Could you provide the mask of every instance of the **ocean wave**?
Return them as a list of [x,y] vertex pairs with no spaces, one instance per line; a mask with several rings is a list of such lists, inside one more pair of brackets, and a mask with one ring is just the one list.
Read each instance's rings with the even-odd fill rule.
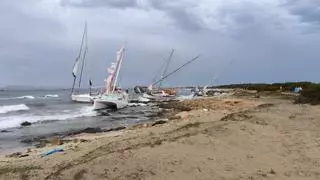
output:
[[25,111],[29,110],[29,107],[27,105],[23,104],[18,104],[20,105],[14,105],[0,106],[0,114],[4,114],[10,112],[21,111]]
[[86,107],[79,109],[79,110],[69,114],[65,114],[61,113],[62,114],[44,115],[45,116],[26,115],[14,116],[0,117],[0,129],[6,129],[10,128],[19,127],[21,123],[27,121],[31,123],[43,122],[44,121],[64,120],[65,120],[82,117],[89,117],[96,116],[96,112],[94,110],[93,112],[93,107]]
[[8,100],[21,99],[35,99],[35,97],[30,95],[25,95],[27,96],[12,97],[6,98],[0,98],[0,100]]
[[36,97],[29,95],[16,97],[0,98],[0,100],[17,100],[22,99],[20,100],[27,99],[31,99],[29,100],[34,99],[38,99],[38,98],[42,99],[53,98],[57,98],[60,96],[57,94],[48,94],[43,96],[37,97]]

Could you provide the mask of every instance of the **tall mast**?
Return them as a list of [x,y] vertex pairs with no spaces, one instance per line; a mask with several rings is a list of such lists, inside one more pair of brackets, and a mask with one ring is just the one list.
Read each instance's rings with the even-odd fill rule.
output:
[[[85,47],[82,59],[82,65],[80,74],[78,88],[80,88],[82,79],[83,71],[85,63],[85,59],[88,46],[87,48],[87,22],[85,22],[84,34],[83,35],[81,48],[80,52],[82,51],[83,47],[83,43],[85,43]],[[81,56],[81,54],[79,54],[79,59]]]
[[[85,40],[86,28],[86,22],[85,25],[84,32],[83,34],[80,47],[79,52],[79,53],[74,64],[72,73],[73,77],[74,77],[73,82],[71,93],[72,94],[74,90],[76,81],[77,79],[77,74],[79,67],[79,61],[81,57],[83,48],[84,38]],[[80,77],[81,79],[82,74],[82,72]],[[80,88],[80,85],[79,86]]]
[[[161,77],[162,78],[166,75],[168,68],[173,56],[175,50],[173,48],[168,59],[163,73]],[[159,88],[160,88],[162,84],[162,80],[159,84]]]
[[122,63],[124,56],[125,47],[123,46],[119,52],[119,60],[116,71],[116,76],[113,84],[113,88],[112,93],[115,91],[115,87],[117,83],[118,78]]
[[183,65],[171,72],[159,80],[150,85],[150,87],[151,87],[156,84],[162,81],[170,76],[174,74],[184,67],[188,65],[196,60],[201,56],[199,55],[197,56],[183,64]]

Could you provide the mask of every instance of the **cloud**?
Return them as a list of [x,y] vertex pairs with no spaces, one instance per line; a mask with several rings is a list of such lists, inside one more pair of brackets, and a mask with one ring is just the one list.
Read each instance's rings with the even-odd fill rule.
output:
[[296,0],[287,0],[285,4],[284,2],[284,6],[287,7],[292,14],[297,16],[300,18],[301,22],[312,23],[319,25],[320,21],[320,1],[316,0],[306,0],[302,1]]
[[101,7],[118,8],[122,8],[120,9],[127,8],[135,7],[138,5],[137,0],[62,0],[61,3],[62,6],[67,6],[86,7]]
[[185,30],[198,30],[203,28],[202,24],[201,19],[197,17],[193,10],[197,5],[198,4],[194,1],[186,0],[175,1],[165,0],[152,0],[154,1],[149,1],[149,7],[163,12],[173,19],[177,26]]
[[[196,55],[202,54],[199,60],[168,79],[167,85],[200,84],[212,83],[213,78],[222,71],[218,83],[261,81],[259,82],[306,80],[317,80],[314,72],[319,65],[317,48],[320,44],[320,39],[317,35],[318,28],[316,16],[316,8],[311,8],[311,4],[318,5],[317,1],[287,1],[284,5],[282,0],[240,0],[236,1],[214,0],[178,0],[174,1],[164,0],[111,1],[51,0],[32,0],[28,1],[4,0],[0,2],[0,32],[0,86],[14,84],[60,86],[69,87],[72,80],[71,71],[74,60],[77,55],[85,20],[88,20],[88,30],[89,50],[84,82],[91,76],[95,85],[101,85],[106,75],[106,69],[115,58],[115,53],[126,40],[128,44],[125,59],[121,73],[121,85],[132,86],[138,83],[145,84],[149,83],[170,52],[171,48],[175,48],[176,52],[168,71],[171,71]],[[299,10],[309,6],[312,16],[305,11]],[[226,65],[231,60],[235,61],[230,65]]]

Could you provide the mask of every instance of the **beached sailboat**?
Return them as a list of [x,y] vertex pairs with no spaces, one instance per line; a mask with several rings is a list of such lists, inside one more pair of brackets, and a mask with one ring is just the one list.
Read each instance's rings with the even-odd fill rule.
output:
[[[82,85],[82,79],[85,63],[87,53],[88,49],[87,42],[87,23],[85,23],[84,32],[82,37],[81,44],[80,48],[79,53],[74,64],[72,74],[74,78],[71,93],[71,100],[75,102],[86,103],[92,103],[95,96],[92,92],[91,94],[92,81],[90,79],[89,81],[89,93],[80,93],[81,83]],[[78,86],[76,89],[75,87],[77,81],[78,82]],[[79,77],[78,75],[79,69],[80,71]]]
[[159,89],[154,90],[154,86],[166,79],[177,72],[184,67],[188,65],[197,60],[200,56],[196,56],[196,57],[188,61],[178,68],[171,72],[167,74],[162,76],[160,80],[156,81],[148,86],[147,90],[142,95],[143,98],[146,98],[151,100],[162,101],[166,101],[174,99],[176,97],[176,93],[175,90],[171,89],[163,89],[157,88]]
[[117,58],[116,62],[111,64],[111,66],[108,70],[109,75],[107,79],[106,78],[106,83],[105,92],[94,99],[94,110],[109,109],[109,108],[114,109],[121,109],[129,105],[129,97],[127,92],[123,91],[119,88],[117,88],[117,84],[118,78],[122,64],[122,63],[124,56],[125,49],[123,46],[117,53]]
[[[162,88],[162,85],[163,81],[161,81],[156,84],[152,84],[148,87],[141,87],[137,86],[133,89],[136,93],[141,95],[139,98],[145,101],[150,100],[157,100],[164,97],[173,97],[177,94],[176,93],[174,89],[166,89]],[[166,75],[171,61],[175,50],[173,49],[172,49],[169,57],[163,65],[159,70],[159,71],[155,76],[153,79],[153,82],[156,82],[157,77],[158,77],[162,70],[164,70],[163,71],[160,77],[161,79]]]

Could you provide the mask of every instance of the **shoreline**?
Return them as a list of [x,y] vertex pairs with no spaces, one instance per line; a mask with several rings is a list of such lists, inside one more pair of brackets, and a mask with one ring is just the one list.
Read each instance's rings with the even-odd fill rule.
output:
[[[26,136],[21,136],[14,134],[15,128],[1,131],[0,135],[8,136],[17,136],[16,140],[12,138],[12,144],[9,140],[2,146],[1,150],[0,155],[5,155],[9,153],[21,152],[21,150],[29,148],[36,148],[43,147],[47,144],[50,144],[52,138],[59,138],[63,141],[64,138],[74,135],[85,133],[100,133],[112,131],[116,131],[127,128],[133,124],[154,121],[155,118],[162,116],[162,111],[155,109],[154,104],[148,105],[147,109],[139,109],[140,107],[144,108],[140,104],[136,104],[138,105],[130,106],[128,112],[121,112],[105,111],[101,112],[95,117],[107,122],[110,118],[110,122],[118,119],[120,120],[126,121],[127,117],[129,120],[125,123],[114,124],[110,123],[110,125],[100,126],[94,124],[82,127],[77,125],[74,119],[72,123],[76,124],[75,128],[64,128],[63,130],[59,130],[59,129],[47,132],[43,131],[43,133],[37,133]],[[25,127],[21,126],[15,129],[25,129],[26,131],[30,131],[29,129],[37,128],[37,127],[41,122],[39,123],[35,123],[30,126]],[[135,112],[129,112],[134,110],[130,109],[134,107]],[[117,115],[113,116],[114,112]],[[124,117],[121,119],[120,119],[122,115]],[[83,119],[86,117],[80,117]],[[59,123],[63,121],[57,121]],[[57,128],[54,125],[53,128]],[[103,120],[104,118],[107,120]],[[130,119],[136,120],[134,121]]]
[[[20,158],[0,157],[0,179],[21,179],[25,178],[40,179],[213,179],[259,179],[269,177],[273,179],[295,179],[307,175],[313,179],[317,179],[320,175],[316,173],[314,162],[298,161],[299,158],[312,157],[316,160],[320,153],[315,151],[313,141],[317,138],[315,130],[319,127],[312,125],[320,114],[318,108],[310,105],[294,105],[291,100],[268,96],[258,98],[244,97],[220,98],[206,98],[179,102],[170,104],[181,109],[188,107],[190,111],[181,111],[174,115],[155,123],[135,125],[123,130],[104,133],[90,134],[79,134],[68,138],[69,142],[63,145],[64,153],[57,153],[41,158],[42,153],[61,146],[50,146],[40,149],[31,149],[29,156]],[[309,154],[304,149],[312,150],[313,154]],[[28,162],[33,161],[32,167]],[[313,115],[315,119],[310,119]]]

